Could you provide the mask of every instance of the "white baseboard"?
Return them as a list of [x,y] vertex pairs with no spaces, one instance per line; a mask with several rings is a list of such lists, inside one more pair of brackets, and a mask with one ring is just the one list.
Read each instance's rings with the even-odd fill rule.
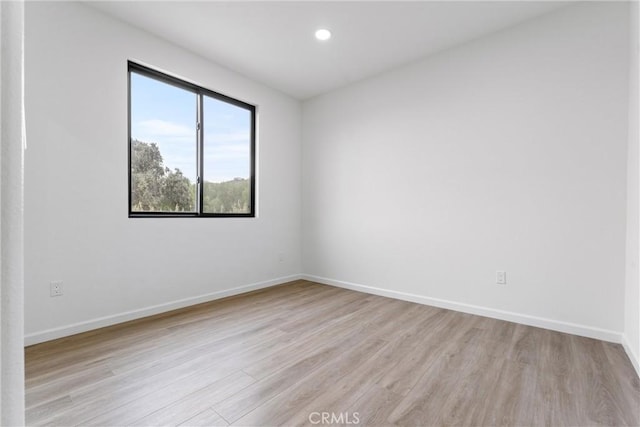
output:
[[25,346],[31,345],[96,329],[169,311],[201,303],[223,298],[277,285],[301,279],[303,275],[293,275],[242,286],[226,290],[218,291],[199,296],[186,298],[179,300],[112,315],[102,317],[46,330],[25,335]]
[[473,305],[408,293],[394,291],[347,282],[311,275],[303,274],[302,278],[307,280],[338,287],[391,298],[473,314],[522,324],[601,340],[621,344],[623,340],[622,333],[604,329],[538,317]]
[[622,344],[636,370],[640,374],[640,362],[638,356],[631,349],[625,336],[619,332],[576,324],[473,305],[408,293],[394,291],[306,274],[299,274],[274,279],[170,302],[63,326],[29,334],[25,336],[25,345],[31,345],[88,331],[177,309],[197,304],[273,286],[296,280],[303,279],[333,286],[386,297],[468,313],[572,334]]
[[634,352],[629,343],[626,335],[623,335],[622,340],[622,345],[637,373],[640,378],[640,359],[639,355]]

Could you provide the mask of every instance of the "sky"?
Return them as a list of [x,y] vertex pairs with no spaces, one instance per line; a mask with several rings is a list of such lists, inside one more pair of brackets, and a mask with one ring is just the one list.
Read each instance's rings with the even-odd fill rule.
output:
[[[136,140],[157,143],[163,158],[164,165],[172,170],[177,168],[194,183],[196,178],[196,98],[196,94],[180,88],[131,72],[131,137]],[[237,177],[250,178],[250,132],[251,114],[248,110],[205,96],[203,101],[204,143],[204,181],[221,182],[231,180]]]

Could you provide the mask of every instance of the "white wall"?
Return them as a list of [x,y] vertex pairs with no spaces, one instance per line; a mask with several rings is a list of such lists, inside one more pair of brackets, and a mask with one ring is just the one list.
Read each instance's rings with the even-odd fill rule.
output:
[[640,216],[639,205],[640,187],[639,162],[640,158],[639,145],[640,136],[639,111],[638,104],[640,96],[640,88],[639,84],[640,74],[639,61],[640,35],[639,31],[640,11],[639,5],[636,1],[631,3],[630,48],[629,87],[629,125],[627,178],[627,234],[625,312],[625,346],[640,376],[640,287],[639,270],[640,254],[639,250]]
[[[303,103],[303,270],[317,280],[359,288],[374,287],[375,292],[418,300],[618,341],[624,325],[628,49],[628,5],[623,3],[590,3],[571,6],[516,27],[443,52],[411,65]],[[495,270],[507,270],[508,285],[495,285]]]
[[[26,290],[26,335],[29,343],[197,301],[199,296],[247,285],[265,285],[287,280],[300,273],[300,133],[301,107],[297,101],[211,63],[148,34],[107,17],[86,6],[72,3],[28,3],[26,7],[26,96],[29,145],[26,160]],[[127,214],[127,59],[145,63],[258,106],[258,217],[254,219],[128,219]],[[64,297],[49,298],[49,281],[64,280]],[[145,311],[150,306],[170,304]]]
[[25,422],[23,326],[24,320],[23,286],[24,282],[24,218],[23,210],[24,200],[24,167],[23,97],[24,69],[24,2],[0,2],[0,173],[0,426],[22,426]]

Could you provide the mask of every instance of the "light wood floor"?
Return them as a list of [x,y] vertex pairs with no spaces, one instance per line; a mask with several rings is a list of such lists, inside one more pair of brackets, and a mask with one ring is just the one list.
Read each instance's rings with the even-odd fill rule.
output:
[[359,421],[360,425],[640,425],[640,382],[621,346],[570,335],[301,281],[172,312],[26,348],[27,422],[31,425],[308,425],[322,420],[322,412],[332,413],[344,423]]

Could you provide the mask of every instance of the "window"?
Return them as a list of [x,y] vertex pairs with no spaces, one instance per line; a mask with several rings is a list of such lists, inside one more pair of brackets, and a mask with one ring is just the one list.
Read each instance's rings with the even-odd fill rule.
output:
[[129,217],[255,217],[255,106],[245,103],[137,64],[128,62],[129,90]]

